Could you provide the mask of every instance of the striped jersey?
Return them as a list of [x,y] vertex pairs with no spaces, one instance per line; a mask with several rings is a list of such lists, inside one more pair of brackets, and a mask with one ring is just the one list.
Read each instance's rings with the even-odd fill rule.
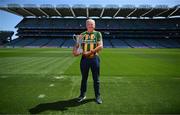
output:
[[96,31],[90,32],[90,33],[86,31],[80,34],[83,36],[84,36],[83,39],[83,43],[81,44],[82,46],[82,48],[84,52],[89,51],[96,48],[97,47],[97,43],[102,40],[102,34],[100,32]]

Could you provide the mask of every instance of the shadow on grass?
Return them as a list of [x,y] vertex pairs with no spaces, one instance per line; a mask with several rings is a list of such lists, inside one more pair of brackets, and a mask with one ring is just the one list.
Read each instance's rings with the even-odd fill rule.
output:
[[68,110],[69,107],[76,107],[87,103],[90,102],[94,101],[94,99],[87,99],[82,102],[81,103],[77,102],[77,98],[72,99],[68,100],[54,102],[50,103],[46,103],[40,104],[36,106],[33,108],[29,109],[29,112],[32,114],[36,114],[49,110],[63,111]]

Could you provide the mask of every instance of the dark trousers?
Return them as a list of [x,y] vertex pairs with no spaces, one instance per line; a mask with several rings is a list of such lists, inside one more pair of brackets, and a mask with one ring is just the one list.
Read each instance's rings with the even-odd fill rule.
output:
[[82,76],[81,85],[80,92],[81,90],[81,96],[85,96],[85,95],[87,88],[87,81],[88,77],[89,69],[91,69],[94,83],[94,89],[95,95],[96,97],[100,96],[100,82],[99,78],[100,70],[100,60],[98,56],[96,54],[93,58],[89,58],[83,57],[81,58],[80,67]]

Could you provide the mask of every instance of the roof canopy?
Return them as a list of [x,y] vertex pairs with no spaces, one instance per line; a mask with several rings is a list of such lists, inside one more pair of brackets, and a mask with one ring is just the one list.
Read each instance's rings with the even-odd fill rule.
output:
[[50,4],[42,4],[38,6],[34,4],[24,4],[23,6],[18,4],[9,4],[4,6],[0,6],[0,9],[23,17],[49,17],[74,18],[122,18],[133,18],[131,17],[140,18],[145,18],[145,17],[149,18],[162,17],[166,18],[173,17],[180,17],[180,9],[179,5],[173,7],[169,7],[166,5],[158,5],[154,7],[153,7],[149,5],[141,5],[138,7],[133,6],[135,5],[125,5],[121,6],[110,4],[111,5],[102,6],[98,4],[87,6],[83,4],[78,4],[71,6],[67,4],[62,4],[54,6]]

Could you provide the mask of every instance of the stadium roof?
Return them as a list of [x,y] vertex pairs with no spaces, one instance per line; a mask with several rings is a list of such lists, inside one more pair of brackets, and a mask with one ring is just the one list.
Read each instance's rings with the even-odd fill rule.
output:
[[83,4],[78,4],[71,6],[67,4],[62,4],[54,6],[50,4],[42,4],[38,6],[34,4],[24,4],[23,6],[18,4],[10,4],[6,5],[0,6],[0,9],[23,17],[52,17],[71,18],[90,18],[88,17],[94,18],[92,17],[99,18],[133,18],[131,17],[140,18],[146,18],[144,17],[151,18],[160,17],[164,18],[175,17],[180,17],[180,5],[178,5],[173,7],[169,7],[166,5],[158,5],[154,7],[153,7],[149,5],[141,5],[138,7],[133,6],[135,5],[126,5],[120,6],[111,4],[111,5],[102,6],[98,4],[91,5],[87,6]]

